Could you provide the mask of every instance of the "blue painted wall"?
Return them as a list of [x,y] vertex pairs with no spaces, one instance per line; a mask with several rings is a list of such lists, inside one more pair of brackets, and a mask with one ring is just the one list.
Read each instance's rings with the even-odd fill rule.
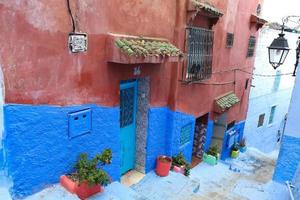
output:
[[[297,168],[300,164],[300,125],[299,121],[300,117],[300,108],[299,104],[300,98],[300,81],[299,70],[298,70],[294,87],[291,100],[285,131],[280,150],[274,174],[273,179],[278,182],[291,181],[295,175]],[[299,64],[298,68],[299,69],[300,65]]]
[[[79,154],[83,152],[87,152],[92,156],[106,148],[111,148],[113,153],[113,160],[111,165],[106,168],[112,178],[117,181],[120,177],[120,157],[119,153],[120,147],[119,135],[120,131],[119,126],[119,108],[112,108],[102,107],[95,105],[73,106],[62,107],[56,106],[11,105],[6,105],[4,109],[5,117],[5,135],[4,142],[6,153],[8,173],[14,183],[11,189],[12,194],[16,197],[25,196],[37,191],[50,184],[58,182],[61,175],[70,172]],[[69,139],[68,134],[68,113],[91,107],[92,111],[92,129],[91,133],[73,139]]]
[[[171,156],[176,155],[181,152],[183,152],[187,160],[191,163],[192,153],[192,149],[194,133],[195,119],[193,116],[189,115],[179,112],[175,112],[166,107],[150,108],[149,110],[148,117],[149,120],[148,125],[147,145],[146,166],[146,173],[156,168],[156,159],[158,155],[166,155]],[[180,146],[180,136],[181,128],[191,122],[192,126],[190,137],[190,142],[189,142],[182,146]]]
[[298,164],[298,167],[296,173],[292,182],[295,186],[294,191],[293,189],[294,198],[297,199],[295,200],[300,199],[300,164]]
[[238,134],[238,139],[235,141],[237,142],[243,137],[244,131],[245,121],[241,121],[241,122],[234,124],[236,125],[229,130],[225,132],[222,148],[221,157],[222,160],[224,160],[232,156],[231,155],[232,148],[228,148],[227,142],[228,144],[229,135],[228,133],[233,130],[234,130],[238,133],[235,134]]
[[281,147],[278,159],[276,165],[274,174],[273,179],[274,180],[278,182],[283,183],[286,181],[292,181],[295,175],[295,173],[299,164],[300,160],[300,138],[292,137],[293,136],[284,135],[283,138]]
[[[172,151],[172,155],[176,155],[180,153],[181,151],[184,155],[186,160],[190,162],[192,161],[192,152],[194,135],[195,125],[195,119],[193,116],[180,112],[172,112],[173,116],[173,120],[172,137],[172,141],[171,145]],[[189,136],[190,140],[190,141],[181,146],[180,141],[181,130],[184,126],[188,125],[191,124],[191,131]]]
[[164,107],[162,108],[150,108],[148,114],[148,127],[146,151],[146,170],[145,168],[146,173],[150,171],[155,168],[156,162],[156,157],[159,155],[166,155],[170,156],[172,152],[168,151],[168,147],[170,142],[167,141],[167,138],[171,138],[171,133],[172,125],[171,127],[172,117],[171,112],[168,108]]

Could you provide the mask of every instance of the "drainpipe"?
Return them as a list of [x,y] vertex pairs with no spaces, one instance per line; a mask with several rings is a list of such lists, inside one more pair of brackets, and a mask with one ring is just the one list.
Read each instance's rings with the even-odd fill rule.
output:
[[295,186],[293,185],[288,181],[286,181],[286,185],[287,185],[290,197],[290,200],[295,200],[293,194],[292,190],[295,189]]

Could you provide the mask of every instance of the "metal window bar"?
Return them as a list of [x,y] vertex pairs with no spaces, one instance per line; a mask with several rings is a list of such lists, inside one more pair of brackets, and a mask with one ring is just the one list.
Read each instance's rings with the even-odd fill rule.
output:
[[232,33],[227,33],[226,43],[226,47],[229,48],[231,48],[233,46],[234,38],[234,34]]
[[256,42],[256,38],[254,36],[250,36],[248,46],[247,57],[252,57],[254,55],[254,51]]
[[202,28],[194,27],[188,27],[188,53],[187,66],[185,70],[185,78],[184,76],[185,81],[189,82],[205,80],[210,78],[212,73],[212,68],[213,46],[213,38],[214,32],[211,30]]

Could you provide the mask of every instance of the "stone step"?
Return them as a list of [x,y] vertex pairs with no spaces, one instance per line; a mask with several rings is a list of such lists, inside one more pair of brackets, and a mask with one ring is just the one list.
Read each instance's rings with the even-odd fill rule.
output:
[[113,182],[112,184],[108,185],[105,189],[104,193],[98,194],[88,199],[91,200],[148,200],[140,194],[139,194],[134,190],[129,187],[125,186],[118,182]]
[[177,173],[171,171],[168,177],[159,177],[152,171],[145,176],[140,182],[130,187],[138,193],[144,195],[147,199],[152,200],[173,200],[198,199],[199,195],[200,185],[200,181],[196,179],[192,179],[181,174]]

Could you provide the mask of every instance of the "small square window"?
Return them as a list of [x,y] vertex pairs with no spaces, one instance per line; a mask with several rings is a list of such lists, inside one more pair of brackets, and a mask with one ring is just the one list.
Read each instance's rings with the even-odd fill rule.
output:
[[256,40],[257,39],[253,36],[250,36],[248,46],[247,57],[253,57],[255,48]]
[[245,86],[245,90],[249,89],[248,88],[249,83],[249,79],[246,79]]
[[272,106],[271,109],[270,113],[269,120],[268,124],[272,124],[274,121],[275,114],[276,110],[276,106]]
[[190,124],[192,123],[188,124],[184,126],[181,128],[180,139],[180,146],[182,146],[189,142],[191,139],[192,128],[192,124]]
[[264,122],[265,114],[261,114],[259,117],[258,123],[257,127],[259,127],[263,126]]
[[231,48],[233,46],[234,38],[234,34],[232,33],[227,33],[226,46],[227,48]]

